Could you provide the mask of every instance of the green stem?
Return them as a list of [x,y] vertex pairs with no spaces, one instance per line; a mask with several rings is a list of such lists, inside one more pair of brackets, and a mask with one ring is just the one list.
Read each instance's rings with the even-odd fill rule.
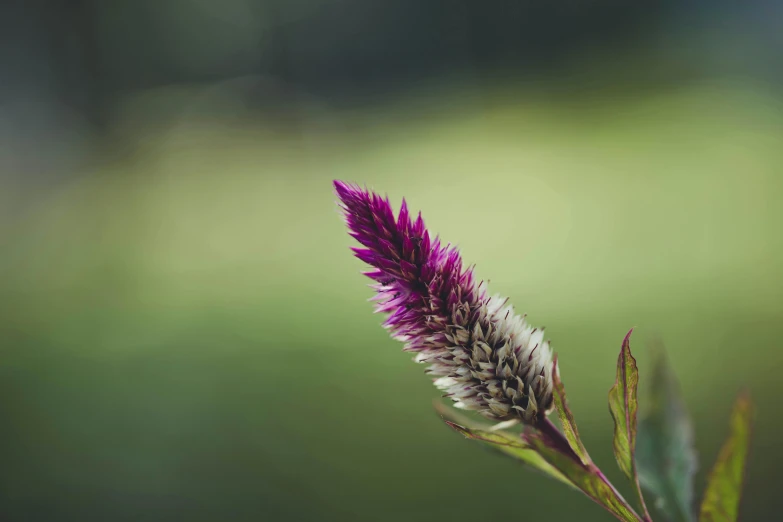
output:
[[641,507],[643,511],[643,518],[644,522],[653,522],[649,512],[644,499],[639,479],[638,473],[636,469],[635,458],[634,460],[633,468],[634,476],[634,481],[636,489],[639,499]]

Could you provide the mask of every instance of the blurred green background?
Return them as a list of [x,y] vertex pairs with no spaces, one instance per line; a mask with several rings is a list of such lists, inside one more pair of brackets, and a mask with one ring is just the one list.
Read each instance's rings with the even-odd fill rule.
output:
[[[336,2],[206,4],[50,3],[46,9],[4,12],[21,60],[1,62],[8,81],[2,91],[0,207],[0,511],[3,520],[469,521],[491,519],[610,520],[589,500],[453,434],[431,410],[439,393],[396,341],[389,340],[367,300],[371,294],[333,201],[332,178],[360,182],[422,211],[429,228],[460,247],[466,260],[535,325],[546,326],[587,448],[612,480],[623,483],[611,452],[612,425],[606,404],[621,340],[630,327],[644,385],[649,358],[644,346],[658,336],[666,344],[695,423],[700,461],[698,493],[725,434],[733,396],[746,385],[759,405],[741,516],[743,520],[779,520],[783,448],[778,444],[783,292],[783,85],[768,66],[779,53],[764,22],[777,10],[687,11],[659,2],[646,11],[619,10],[607,2],[509,13],[505,2],[465,15],[444,49],[428,47],[429,27],[450,27],[453,9],[416,7],[413,2],[338,5],[354,17],[335,30]],[[508,37],[515,21],[542,28],[527,40]],[[53,28],[69,36],[68,45],[36,45]],[[312,27],[335,37],[322,41]]]

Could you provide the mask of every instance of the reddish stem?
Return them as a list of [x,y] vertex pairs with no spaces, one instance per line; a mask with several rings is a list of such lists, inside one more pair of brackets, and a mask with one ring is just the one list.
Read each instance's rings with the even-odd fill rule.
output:
[[571,447],[570,444],[565,436],[552,422],[549,418],[545,418],[537,423],[536,427],[552,444],[555,447],[562,453],[569,455],[573,459],[581,464],[581,460]]
[[[650,517],[645,508],[645,512],[644,516],[640,517],[621,495],[597,466],[589,460],[587,464],[583,464],[581,459],[571,447],[566,437],[547,417],[537,422],[536,427],[541,434],[555,447],[561,452],[569,456],[581,465],[584,465],[589,471],[600,479],[613,493],[619,502],[631,513],[638,517],[640,522],[652,522]],[[606,509],[616,517],[621,518],[590,495],[587,496]]]

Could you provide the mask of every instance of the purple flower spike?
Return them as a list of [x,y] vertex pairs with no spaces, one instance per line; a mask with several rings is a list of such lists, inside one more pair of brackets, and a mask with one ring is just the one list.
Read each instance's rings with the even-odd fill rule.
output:
[[404,200],[396,220],[389,199],[355,185],[335,180],[334,185],[350,234],[363,246],[352,248],[356,256],[373,268],[364,274],[374,280],[376,311],[389,314],[383,325],[390,330],[392,337],[405,343],[405,350],[416,353],[415,361],[430,364],[427,372],[437,377],[435,384],[461,408],[475,410],[492,419],[532,422],[550,412],[553,404],[552,353],[542,329],[532,328],[499,296],[487,296],[486,284],[475,282],[472,267],[464,268],[458,250],[450,245],[442,245],[438,238],[431,238],[420,215],[413,221]]

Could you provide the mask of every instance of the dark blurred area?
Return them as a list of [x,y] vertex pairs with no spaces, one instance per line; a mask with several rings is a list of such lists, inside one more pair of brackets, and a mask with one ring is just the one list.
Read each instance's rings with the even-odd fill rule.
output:
[[770,86],[780,87],[781,8],[776,1],[756,2],[740,7],[731,2],[651,2],[644,5],[608,0],[544,2],[501,0],[487,2],[402,0],[395,2],[351,0],[233,0],[223,3],[194,0],[107,2],[67,0],[3,3],[0,13],[3,47],[0,63],[3,128],[11,168],[2,169],[7,175],[33,173],[26,181],[63,173],[67,168],[52,169],[46,158],[66,167],[94,146],[104,145],[117,121],[118,109],[132,94],[179,84],[202,88],[225,82],[243,118],[281,118],[292,125],[307,125],[301,105],[316,103],[332,108],[361,107],[406,94],[426,82],[480,89],[511,81],[527,85],[546,84],[546,90],[599,91],[629,95],[639,89],[652,90],[713,77],[748,77]]
[[775,435],[783,426],[776,405],[783,334],[783,6],[780,2],[456,1],[287,0],[43,1],[4,1],[0,10],[0,521],[92,520],[453,521],[499,518],[599,521],[610,517],[583,497],[476,447],[445,429],[430,406],[438,391],[379,326],[334,204],[330,182],[334,177],[367,184],[423,211],[432,230],[462,247],[464,258],[535,323],[548,325],[571,401],[589,450],[604,470],[614,467],[606,399],[621,339],[633,325],[644,385],[647,339],[663,337],[694,417],[701,462],[697,492],[726,431],[731,398],[744,385],[756,396],[759,412],[741,520],[779,520],[782,452]]
[[[557,67],[577,51],[591,45],[629,45],[638,44],[662,25],[673,9],[661,1],[642,8],[621,2],[559,2],[552,5],[538,2],[366,2],[355,0],[333,2],[313,0],[262,2],[239,0],[220,5],[205,1],[153,2],[106,2],[75,1],[18,3],[3,7],[3,32],[8,41],[3,75],[9,78],[7,98],[37,89],[97,124],[106,123],[118,98],[129,91],[185,82],[211,82],[249,75],[263,75],[283,84],[282,91],[301,89],[324,100],[349,104],[397,93],[422,79],[467,69],[474,74],[487,75],[505,69],[516,74],[540,73]],[[258,92],[256,96],[267,102],[287,92]]]

